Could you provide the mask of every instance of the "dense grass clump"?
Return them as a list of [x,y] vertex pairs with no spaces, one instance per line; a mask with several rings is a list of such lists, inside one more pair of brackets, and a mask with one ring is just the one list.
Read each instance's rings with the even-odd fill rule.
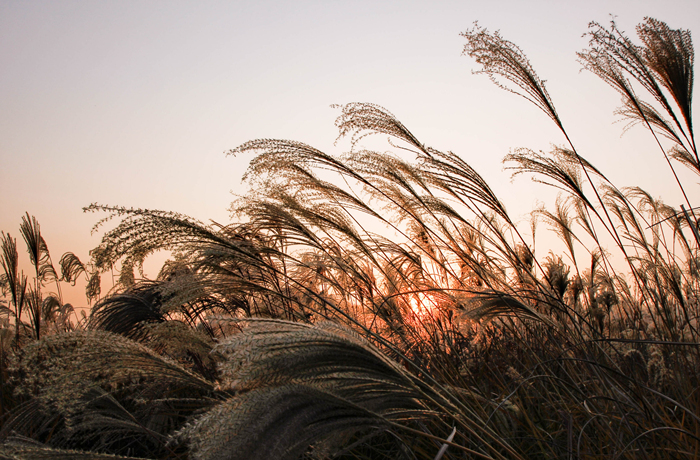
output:
[[[521,49],[498,34],[476,27],[464,33],[465,51],[496,84],[527,99],[546,114],[561,131],[566,143],[546,153],[520,149],[504,158],[513,175],[525,174],[562,191],[553,208],[536,210],[532,217],[546,223],[564,242],[565,254],[534,254],[533,235],[522,233],[486,181],[458,155],[428,147],[384,107],[358,102],[340,106],[336,127],[350,142],[349,152],[332,156],[300,142],[269,139],[252,140],[228,152],[233,155],[254,155],[245,176],[251,191],[233,204],[237,224],[207,225],[177,213],[92,205],[86,210],[105,212],[120,223],[105,233],[88,269],[67,255],[63,277],[69,281],[73,271],[91,276],[119,267],[119,286],[98,301],[83,325],[42,335],[41,324],[21,343],[18,325],[4,357],[3,392],[13,390],[1,433],[6,458],[70,458],[93,454],[146,458],[243,459],[516,458],[697,458],[700,454],[700,271],[698,223],[689,190],[675,172],[679,165],[700,173],[692,122],[693,49],[689,31],[671,29],[662,21],[647,19],[636,29],[642,44],[635,44],[615,27],[590,24],[590,48],[578,54],[583,65],[622,94],[620,114],[648,128],[686,200],[677,210],[637,187],[618,188],[576,150],[550,96]],[[152,253],[163,250],[173,253],[156,280],[135,279],[134,270]],[[12,240],[3,234],[5,282],[15,307]],[[376,134],[385,135],[398,155],[363,149],[363,138]]]

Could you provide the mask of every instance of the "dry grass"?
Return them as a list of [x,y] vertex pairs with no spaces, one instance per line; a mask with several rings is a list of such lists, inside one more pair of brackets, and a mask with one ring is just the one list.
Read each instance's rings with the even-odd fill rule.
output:
[[[84,330],[42,337],[39,324],[32,343],[15,347],[3,376],[3,402],[14,409],[5,421],[3,455],[9,458],[69,458],[76,449],[146,458],[328,458],[367,459],[390,458],[697,458],[700,454],[699,235],[692,205],[671,159],[700,172],[691,116],[693,53],[690,33],[649,18],[638,29],[641,46],[620,34],[616,26],[590,25],[591,48],[579,54],[581,62],[624,96],[620,113],[673,143],[657,143],[686,197],[687,208],[665,205],[640,188],[619,189],[576,151],[544,85],[519,47],[479,27],[464,33],[466,51],[498,85],[526,98],[550,117],[569,142],[548,153],[519,150],[504,159],[515,175],[525,174],[562,192],[552,211],[542,208],[533,213],[563,240],[568,253],[537,255],[485,180],[457,155],[425,146],[391,113],[373,104],[342,105],[336,124],[352,148],[336,157],[299,142],[265,139],[248,142],[229,153],[254,156],[246,176],[252,191],[233,205],[239,224],[209,226],[174,213],[92,205],[89,209],[121,220],[93,252],[93,275],[120,266],[120,288],[96,304]],[[162,249],[174,252],[156,280],[136,280],[132,273],[147,256]],[[13,263],[12,240],[3,234],[5,282],[11,307],[19,305],[13,286],[23,285]],[[360,149],[362,138],[381,133],[401,156]],[[67,256],[61,263],[66,281],[86,271],[78,261]],[[613,261],[624,261],[629,273],[614,272]]]

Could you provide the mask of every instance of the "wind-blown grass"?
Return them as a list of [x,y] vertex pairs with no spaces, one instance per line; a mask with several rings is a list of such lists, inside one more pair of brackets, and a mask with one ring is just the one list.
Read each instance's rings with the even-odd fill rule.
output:
[[[47,336],[16,350],[10,370],[16,407],[4,426],[4,456],[27,459],[38,449],[45,455],[79,449],[125,456],[210,459],[221,458],[694,458],[700,455],[700,376],[698,230],[689,190],[677,177],[672,160],[700,172],[691,121],[693,51],[689,33],[649,18],[637,28],[642,45],[636,45],[612,26],[590,25],[591,48],[578,54],[582,63],[623,95],[621,114],[651,131],[687,201],[678,210],[637,187],[618,188],[608,180],[603,169],[580,156],[541,78],[518,46],[478,26],[464,33],[466,51],[499,86],[520,95],[546,113],[567,141],[549,153],[520,149],[504,158],[510,170],[562,191],[552,210],[538,209],[532,213],[561,238],[568,253],[539,255],[483,177],[455,153],[438,151],[422,142],[388,110],[373,104],[354,103],[341,106],[336,125],[351,151],[334,156],[297,141],[254,139],[228,152],[236,156],[253,155],[245,177],[252,190],[231,206],[239,221],[229,225],[207,225],[177,213],[92,205],[85,209],[121,219],[93,252],[94,275],[119,267],[119,288],[95,304],[84,331]],[[133,272],[151,253],[169,249],[174,255],[155,280],[137,280]],[[396,154],[362,149],[363,138],[376,134],[387,136]],[[13,268],[12,241],[3,234],[4,266],[14,286],[22,285]],[[61,263],[67,282],[85,269],[68,256]],[[617,260],[625,263],[629,273],[613,270]],[[41,360],[54,354],[59,363],[49,366]],[[27,437],[40,444],[20,448]]]

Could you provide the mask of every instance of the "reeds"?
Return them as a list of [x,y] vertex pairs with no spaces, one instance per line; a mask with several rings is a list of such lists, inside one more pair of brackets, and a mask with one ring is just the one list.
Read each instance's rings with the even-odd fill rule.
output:
[[[175,213],[93,205],[87,208],[121,220],[92,253],[97,270],[121,269],[119,288],[95,305],[85,331],[46,337],[16,352],[11,368],[17,408],[5,426],[5,455],[28,459],[38,449],[84,449],[129,456],[168,458],[696,458],[700,453],[700,314],[697,225],[689,192],[678,179],[688,209],[667,206],[640,188],[617,188],[600,169],[579,155],[550,96],[521,49],[498,35],[477,27],[465,33],[466,51],[496,83],[532,102],[558,126],[567,144],[548,153],[519,149],[505,159],[515,175],[525,174],[562,191],[553,211],[538,209],[533,213],[563,240],[567,254],[538,256],[484,178],[456,154],[429,148],[392,114],[378,105],[355,103],[342,106],[336,124],[351,150],[336,157],[299,142],[265,139],[248,142],[229,153],[254,156],[246,176],[252,191],[232,205],[240,222],[226,226],[205,224]],[[675,176],[672,158],[699,172],[691,116],[693,51],[689,33],[649,18],[637,29],[643,45],[636,45],[615,27],[590,26],[591,48],[579,54],[583,64],[624,95],[621,114],[641,123],[654,135]],[[156,280],[137,280],[133,273],[148,255],[161,249],[174,253]],[[374,133],[389,137],[389,143],[400,155],[361,149],[362,139]],[[13,274],[12,240],[3,234],[5,272]],[[83,266],[69,257],[61,263],[68,282]],[[55,352],[61,364],[46,368],[40,358]],[[31,437],[42,445],[22,450],[20,436]],[[636,95],[639,87],[652,96],[653,105]],[[130,444],[116,440],[126,432],[137,440]],[[668,150],[658,133],[674,143]],[[613,268],[625,263],[628,273]]]

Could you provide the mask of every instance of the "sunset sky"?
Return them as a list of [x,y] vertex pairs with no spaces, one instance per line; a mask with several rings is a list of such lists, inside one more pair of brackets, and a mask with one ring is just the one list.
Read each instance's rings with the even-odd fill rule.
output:
[[[676,1],[297,1],[291,2],[241,1],[0,1],[0,229],[19,238],[18,226],[25,211],[37,217],[55,263],[65,251],[74,251],[84,262],[101,237],[89,230],[103,216],[83,213],[82,208],[92,203],[177,211],[204,221],[231,222],[228,209],[234,193],[245,193],[240,178],[250,158],[225,156],[224,152],[246,141],[261,137],[299,140],[333,154],[347,150],[347,143],[333,144],[338,132],[333,124],[338,112],[329,105],[370,101],[390,109],[424,144],[458,153],[486,178],[515,218],[524,216],[541,201],[553,204],[552,194],[522,177],[511,184],[508,171],[502,171],[501,158],[515,148],[545,149],[564,140],[547,117],[521,98],[498,89],[484,76],[471,73],[478,65],[461,54],[465,40],[458,35],[477,22],[521,46],[543,79],[579,152],[610,176],[618,186],[639,185],[676,206],[681,202],[667,167],[648,133],[637,127],[621,137],[625,123],[614,123],[619,97],[589,72],[581,72],[575,54],[588,44],[583,35],[590,20],[607,24],[612,13],[623,30],[634,36],[634,26],[648,15],[667,22],[673,28],[691,29],[700,38],[700,1]],[[697,200],[697,177],[682,176]]]

